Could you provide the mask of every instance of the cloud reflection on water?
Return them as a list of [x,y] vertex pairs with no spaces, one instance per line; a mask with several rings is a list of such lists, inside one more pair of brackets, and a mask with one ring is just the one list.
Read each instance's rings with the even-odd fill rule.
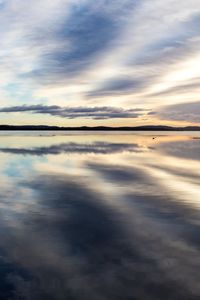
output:
[[[0,226],[1,230],[0,251],[0,263],[2,267],[0,293],[6,299],[89,299],[100,300],[106,299],[143,300],[178,299],[189,300],[198,299],[200,294],[199,279],[200,256],[199,251],[200,242],[198,236],[200,220],[198,207],[193,196],[198,195],[199,162],[194,154],[195,161],[192,160],[192,150],[189,156],[177,155],[181,142],[190,149],[199,148],[199,141],[186,137],[165,137],[153,142],[152,137],[127,137],[127,143],[119,134],[110,142],[103,138],[93,137],[93,141],[85,142],[77,137],[77,142],[55,143],[52,137],[52,145],[11,147],[1,145],[0,155],[1,182],[0,201]],[[183,196],[178,193],[181,183],[187,183],[187,193]],[[8,172],[9,166],[15,169],[12,173]],[[170,178],[176,179],[172,187]],[[169,180],[163,181],[164,173]],[[157,175],[161,176],[159,181]]]
[[88,144],[72,143],[64,144],[52,145],[48,147],[44,147],[24,148],[0,148],[0,152],[28,155],[28,154],[33,155],[46,155],[51,154],[55,155],[63,153],[95,153],[106,154],[120,152],[128,151],[131,152],[135,152],[139,151],[139,148],[137,144],[114,143],[97,142],[96,142],[92,144]]

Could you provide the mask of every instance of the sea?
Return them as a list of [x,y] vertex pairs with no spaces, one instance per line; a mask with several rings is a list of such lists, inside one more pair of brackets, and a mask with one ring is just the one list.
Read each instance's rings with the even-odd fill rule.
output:
[[31,131],[0,131],[0,299],[7,300],[164,300],[196,300],[200,298],[200,132],[135,132]]

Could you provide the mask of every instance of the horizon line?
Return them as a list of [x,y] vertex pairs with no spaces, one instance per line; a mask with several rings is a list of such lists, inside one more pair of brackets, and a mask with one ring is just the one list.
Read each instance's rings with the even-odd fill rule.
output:
[[195,130],[196,131],[200,131],[200,126],[196,125],[181,126],[175,127],[177,126],[161,125],[151,125],[129,126],[121,126],[117,127],[109,126],[70,126],[46,125],[31,125],[33,124],[25,125],[14,125],[0,124],[0,131],[7,130],[23,130],[27,131],[38,130],[42,131],[49,130],[73,130],[73,131],[77,130],[81,130],[85,131],[89,130],[93,131],[97,130],[108,131],[113,131],[117,130],[126,131],[131,131],[131,130],[135,131],[139,130],[140,131],[144,130],[153,131],[160,131],[158,130],[165,131],[191,131]]

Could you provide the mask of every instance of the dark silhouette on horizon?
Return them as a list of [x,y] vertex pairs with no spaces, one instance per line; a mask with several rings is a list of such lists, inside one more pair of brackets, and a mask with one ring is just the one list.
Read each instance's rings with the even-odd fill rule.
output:
[[0,125],[0,130],[23,130],[30,131],[34,130],[39,131],[60,131],[64,130],[75,131],[200,131],[200,126],[192,126],[180,127],[176,127],[161,125],[152,125],[136,126],[130,127],[132,126],[113,127],[105,126],[97,126],[91,127],[87,126],[75,127],[61,127],[57,126],[39,125]]

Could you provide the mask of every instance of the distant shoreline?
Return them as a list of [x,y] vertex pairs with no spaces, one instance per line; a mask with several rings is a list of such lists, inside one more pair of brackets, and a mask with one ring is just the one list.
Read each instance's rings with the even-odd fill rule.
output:
[[200,131],[200,127],[198,126],[175,127],[159,125],[148,125],[144,126],[128,127],[122,126],[124,127],[113,127],[103,126],[89,127],[85,126],[79,127],[61,127],[57,126],[35,125],[0,125],[0,131]]

